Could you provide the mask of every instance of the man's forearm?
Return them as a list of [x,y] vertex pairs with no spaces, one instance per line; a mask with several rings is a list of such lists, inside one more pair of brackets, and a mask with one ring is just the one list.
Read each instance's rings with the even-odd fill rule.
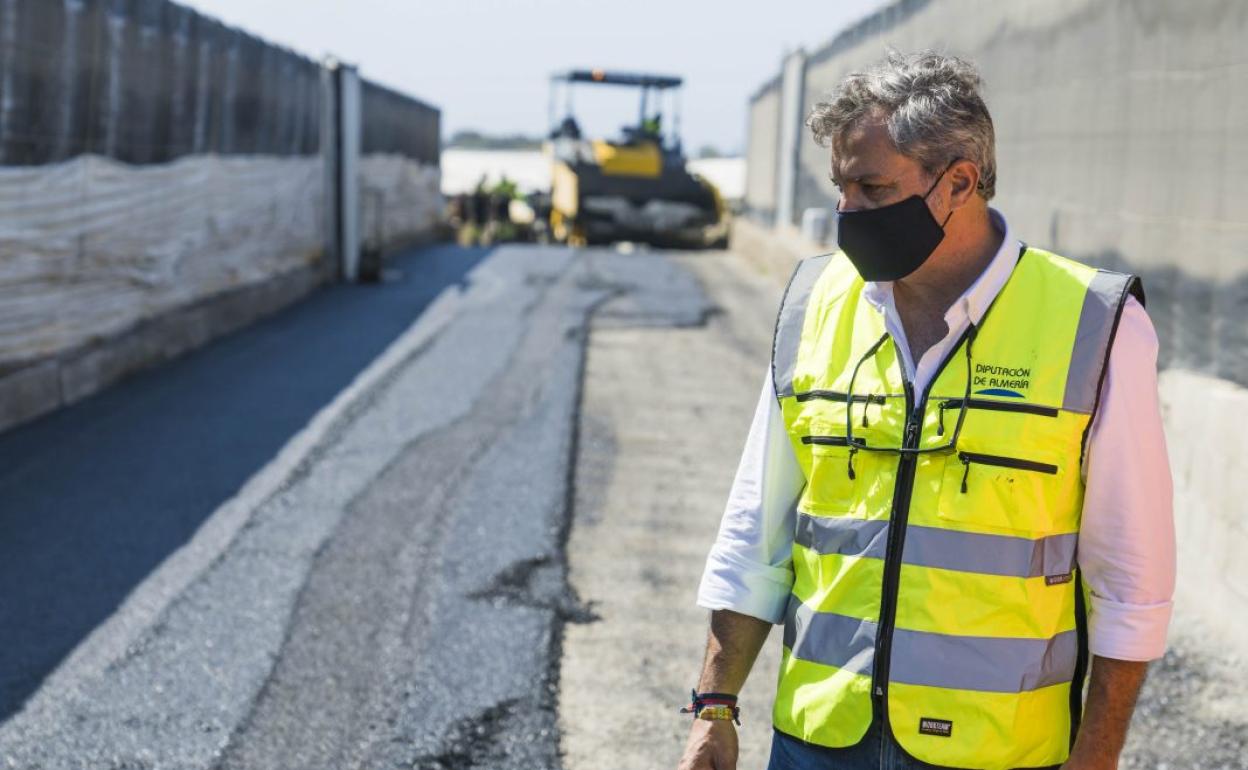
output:
[[1107,770],[1117,767],[1118,758],[1123,746],[1138,694],[1147,670],[1147,662],[1126,661],[1095,656],[1092,663],[1088,695],[1084,710],[1084,716],[1070,758],[1063,767],[1072,770]]
[[698,686],[700,692],[716,692],[739,693],[772,626],[769,622],[729,610],[712,610],[705,658]]
[[[716,610],[712,613],[705,658],[697,689],[701,692],[739,693],[772,625],[766,621],[728,610]],[[733,723],[727,720],[706,721],[694,719],[678,770],[736,770],[738,751],[737,737]]]

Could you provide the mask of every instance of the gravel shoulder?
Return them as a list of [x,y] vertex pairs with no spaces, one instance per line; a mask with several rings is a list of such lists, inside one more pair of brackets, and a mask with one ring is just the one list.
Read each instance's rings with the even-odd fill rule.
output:
[[[619,769],[675,767],[689,727],[689,716],[677,714],[699,672],[708,613],[695,605],[696,590],[706,554],[714,538],[768,362],[773,321],[783,287],[756,274],[735,253],[713,252],[672,258],[697,277],[717,309],[702,327],[678,329],[637,329],[612,324],[608,303],[591,326],[584,381],[575,474],[574,518],[568,553],[571,586],[597,617],[597,622],[566,627],[561,674],[560,706],[564,767],[574,770],[602,767],[605,760]],[[779,632],[772,633],[742,697],[741,767],[762,767],[770,739],[770,708],[779,657]]]

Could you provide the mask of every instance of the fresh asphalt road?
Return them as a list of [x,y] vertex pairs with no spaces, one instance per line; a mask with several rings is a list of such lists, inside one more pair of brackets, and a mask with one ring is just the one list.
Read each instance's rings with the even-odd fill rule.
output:
[[484,252],[437,246],[397,259],[398,279],[379,286],[333,287],[243,332],[127,381],[71,409],[6,435],[0,443],[1,561],[4,574],[0,766],[19,768],[555,767],[559,764],[555,700],[562,625],[591,617],[568,588],[563,550],[570,513],[571,466],[585,339],[595,312],[627,325],[701,325],[710,311],[697,281],[661,254],[508,246]]
[[485,251],[432,247],[397,258],[392,280],[373,286],[337,285],[323,288],[295,306],[166,365],[148,370],[57,414],[0,435],[0,624],[0,720],[12,714],[71,649],[115,609],[125,596],[190,535],[298,430],[411,322],[440,290],[463,279]]

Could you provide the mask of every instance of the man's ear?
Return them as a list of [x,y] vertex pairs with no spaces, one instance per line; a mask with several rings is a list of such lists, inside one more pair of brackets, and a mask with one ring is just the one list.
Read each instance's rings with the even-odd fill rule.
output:
[[947,173],[950,179],[950,206],[951,210],[957,209],[967,204],[975,196],[980,177],[979,169],[973,162],[967,159],[961,159],[954,162]]

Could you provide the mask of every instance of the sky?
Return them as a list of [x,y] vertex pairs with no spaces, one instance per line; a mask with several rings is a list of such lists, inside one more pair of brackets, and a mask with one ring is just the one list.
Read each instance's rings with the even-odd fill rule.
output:
[[[695,152],[707,144],[732,154],[744,150],[748,96],[778,72],[784,52],[802,47],[813,51],[843,28],[885,4],[888,0],[631,0],[627,2],[594,0],[213,0],[182,0],[183,4],[315,59],[328,54],[359,66],[363,76],[437,105],[442,111],[444,139],[462,128],[493,134],[542,134],[548,129],[548,80],[550,73],[571,68],[623,69],[684,76],[681,131],[686,147]],[[613,134],[625,121],[637,119],[636,92],[581,88],[575,93],[577,117],[590,135]]]

